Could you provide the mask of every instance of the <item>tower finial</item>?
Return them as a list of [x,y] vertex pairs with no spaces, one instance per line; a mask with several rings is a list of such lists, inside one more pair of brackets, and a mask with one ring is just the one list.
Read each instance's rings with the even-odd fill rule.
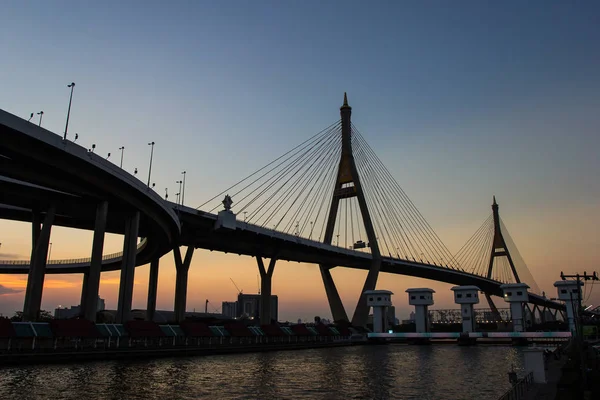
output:
[[493,205],[497,205],[496,199],[494,194],[493,199]]
[[344,100],[343,105],[339,108],[342,109],[346,109],[351,110],[351,108],[348,103],[347,97],[347,93],[345,91],[344,93]]

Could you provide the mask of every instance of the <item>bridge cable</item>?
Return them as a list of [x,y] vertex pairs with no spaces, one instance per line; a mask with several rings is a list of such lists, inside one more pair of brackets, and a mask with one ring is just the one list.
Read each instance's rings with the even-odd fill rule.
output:
[[[407,221],[409,221],[409,225],[413,226],[414,237],[420,244],[422,252],[427,253],[427,259],[431,258],[431,259],[435,260],[440,256],[429,252],[432,249],[426,245],[426,238],[422,234],[422,230],[417,229],[416,225],[412,224],[410,217]],[[368,168],[374,171],[378,170],[381,171],[383,170],[381,164],[371,150],[369,160],[369,164]],[[378,184],[374,188],[377,195],[381,190],[378,188],[388,188],[394,185],[385,185],[384,182],[377,178],[376,179]],[[395,201],[387,199],[388,202],[391,206],[393,210],[395,206]],[[363,138],[363,143],[365,143],[365,148],[370,149],[368,145]],[[384,172],[382,175],[385,179],[389,181],[389,179]],[[413,217],[412,221],[416,221]],[[362,138],[358,135],[359,139]]]
[[282,155],[269,163],[252,174],[234,184],[199,206],[196,209],[200,208],[223,195],[233,188],[244,182],[253,176],[280,160],[280,159],[311,142],[314,139],[326,132],[332,127],[342,124],[339,120],[329,126],[306,140]]
[[[292,177],[296,175],[300,169],[296,168],[298,164],[302,165],[301,161],[306,156],[307,152],[305,152],[300,155],[291,163],[284,168],[284,170],[275,175],[266,182],[269,182],[273,177],[274,179],[246,205],[242,209],[242,211],[251,205],[259,198],[275,187],[275,185],[282,181],[290,174],[293,175],[283,182],[283,187],[290,181]],[[273,191],[258,207],[258,208],[251,212],[251,218],[257,217],[257,221],[258,223],[268,210],[267,208],[262,214],[259,214],[261,210],[265,208],[278,193],[281,188]],[[313,153],[318,154],[318,151],[328,144],[325,140],[314,148],[317,150]],[[268,217],[262,225],[266,225],[270,220]],[[312,154],[308,158],[309,163],[314,154]],[[251,192],[252,193],[261,187],[259,187]],[[246,195],[242,200],[248,197]],[[304,164],[307,163],[305,159]]]
[[[398,192],[398,185],[392,177],[391,181],[389,171],[387,171],[375,154],[362,137],[358,131],[356,136],[364,142],[366,147],[369,149],[372,156],[371,162],[381,171],[383,176],[391,183],[389,186],[395,189],[396,192],[400,193],[399,198],[403,203],[406,196],[402,191]],[[412,220],[419,223],[423,227],[426,229],[416,229],[416,227],[413,227],[414,231],[417,235],[416,238],[421,237],[426,238],[426,236],[423,236],[423,232],[427,234],[430,237],[429,229],[423,224],[421,215],[421,218],[412,217]],[[426,239],[433,247],[425,246],[423,243],[424,249],[429,248],[434,251],[437,255],[430,254],[429,256],[436,259],[440,256],[439,250],[436,249],[440,247],[438,243],[432,243],[432,240]],[[413,205],[407,209],[415,216],[415,209],[418,213],[413,203]],[[446,248],[446,252],[449,253],[449,252]],[[444,256],[448,258],[448,255]],[[427,251],[428,255],[430,253]]]
[[[270,190],[290,173],[294,171],[297,165],[312,149],[320,150],[326,143],[325,139],[329,139],[324,135],[315,145],[297,156],[297,157],[281,171],[275,174],[264,183],[252,191],[238,202],[242,201],[261,188],[263,189],[245,206],[239,211],[242,211],[255,202],[259,198]],[[260,211],[276,193],[275,191],[263,202],[261,207],[251,213],[251,218],[257,215]],[[261,187],[265,185],[267,186],[263,188]]]
[[[359,146],[357,147],[357,151],[361,158],[359,162],[359,168],[363,170],[362,174],[371,177],[373,169],[369,167],[369,161],[365,152],[359,141]],[[408,240],[413,248],[414,254],[412,254],[414,261],[415,259],[415,255],[419,253],[414,249],[414,246],[410,240],[410,236],[409,238],[406,234],[406,239],[404,239],[404,236],[400,233],[402,240],[400,242]],[[392,216],[394,220],[398,221],[398,228],[401,232],[402,223],[398,219],[396,213]],[[366,182],[365,187],[369,192],[369,182],[373,183],[373,181],[376,179],[374,178],[369,179],[365,179]],[[375,183],[379,183],[378,179]],[[396,224],[393,224],[394,227]]]

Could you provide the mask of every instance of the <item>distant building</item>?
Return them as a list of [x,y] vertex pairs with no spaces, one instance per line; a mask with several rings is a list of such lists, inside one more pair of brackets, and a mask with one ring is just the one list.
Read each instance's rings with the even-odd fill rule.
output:
[[54,318],[57,319],[67,319],[74,318],[80,315],[81,315],[81,308],[78,304],[78,306],[65,307],[65,308],[60,307],[55,309],[54,314]]
[[[55,309],[54,314],[54,319],[68,319],[77,317],[81,315],[82,312],[80,304],[76,306],[66,307],[65,308],[59,307]],[[98,296],[96,312],[105,310],[105,300]]]
[[105,310],[105,300],[101,298],[98,295],[97,306],[97,311],[101,311]]
[[415,321],[415,312],[410,312],[409,316],[409,320],[413,322]]
[[[184,319],[193,318],[198,319],[221,320],[226,320],[229,318],[219,313],[210,313],[186,311],[184,315]],[[168,324],[175,323],[175,313],[171,310],[155,310],[153,321],[162,324]],[[101,315],[100,319],[106,323],[115,323],[116,320],[117,310],[103,310],[100,315]],[[131,309],[131,320],[146,320],[146,310],[142,309]]]
[[[237,308],[237,317],[242,317],[243,316],[256,319],[260,318],[260,313],[261,295],[257,294],[245,294],[241,293],[238,295]],[[271,295],[270,303],[271,313],[271,319],[277,321],[278,321],[278,297],[275,295]]]
[[236,302],[229,302],[226,301],[222,302],[222,314],[225,316],[233,319],[238,317],[237,307],[238,303]]
[[387,307],[387,316],[388,326],[390,326],[390,327],[398,324],[398,320],[396,319],[395,312],[395,308],[394,306],[391,306]]

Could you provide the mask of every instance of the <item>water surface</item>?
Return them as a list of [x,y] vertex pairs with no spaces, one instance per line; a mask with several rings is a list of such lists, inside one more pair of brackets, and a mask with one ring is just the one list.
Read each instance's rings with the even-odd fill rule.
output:
[[400,345],[366,346],[216,356],[130,361],[121,360],[61,365],[49,365],[0,368],[0,399],[51,399],[104,400],[115,399],[315,399],[497,399],[510,387],[506,375],[512,365],[520,369],[522,365],[522,353],[516,348],[500,346],[484,346],[462,347],[453,345],[413,346]]

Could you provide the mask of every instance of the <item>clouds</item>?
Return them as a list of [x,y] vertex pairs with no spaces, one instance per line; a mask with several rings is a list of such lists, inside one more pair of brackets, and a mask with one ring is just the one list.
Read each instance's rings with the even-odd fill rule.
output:
[[5,295],[9,295],[22,292],[24,290],[20,289],[16,290],[11,288],[5,287],[4,285],[0,285],[0,296]]

